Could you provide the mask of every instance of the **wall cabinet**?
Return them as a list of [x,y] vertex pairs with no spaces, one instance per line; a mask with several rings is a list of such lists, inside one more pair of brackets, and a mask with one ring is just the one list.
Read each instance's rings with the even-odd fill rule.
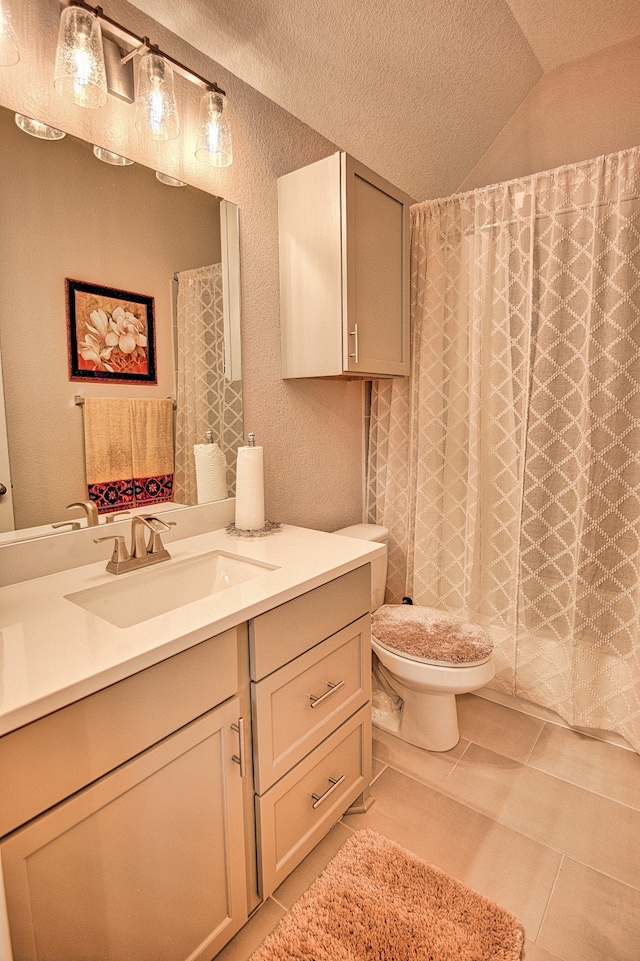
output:
[[371,378],[409,375],[409,210],[411,198],[345,153],[338,153],[278,179],[278,193],[282,364],[284,378],[345,376]]

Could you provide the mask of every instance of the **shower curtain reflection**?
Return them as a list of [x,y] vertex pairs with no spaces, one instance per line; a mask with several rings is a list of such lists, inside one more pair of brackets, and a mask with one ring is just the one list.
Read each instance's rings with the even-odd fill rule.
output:
[[194,446],[205,442],[209,431],[224,454],[227,464],[226,486],[231,497],[235,489],[236,448],[242,444],[242,383],[228,380],[225,368],[225,339],[223,273],[221,263],[180,272],[175,279],[177,289],[175,327],[176,361],[176,443],[175,498],[178,502],[194,505],[198,503]]
[[551,708],[575,726],[618,731],[640,751],[640,246],[640,150],[630,151],[412,208],[412,267],[413,376],[410,384],[378,381],[373,388],[369,478],[369,519],[391,528],[389,593],[393,602],[410,593],[419,602],[464,614],[490,628],[496,645],[497,676],[492,686]]

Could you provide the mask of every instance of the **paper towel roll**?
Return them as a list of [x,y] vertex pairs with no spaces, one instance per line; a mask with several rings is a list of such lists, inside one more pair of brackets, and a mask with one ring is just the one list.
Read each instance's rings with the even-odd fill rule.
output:
[[246,446],[238,448],[237,465],[235,519],[235,524],[238,529],[245,530],[260,530],[265,525],[264,502],[263,448],[255,446]]
[[198,504],[225,499],[227,495],[226,472],[227,465],[225,456],[217,443],[194,444],[194,450],[197,496]]

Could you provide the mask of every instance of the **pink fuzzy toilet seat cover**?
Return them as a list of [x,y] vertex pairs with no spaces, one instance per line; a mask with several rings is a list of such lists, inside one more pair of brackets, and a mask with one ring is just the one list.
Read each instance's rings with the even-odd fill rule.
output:
[[393,651],[418,659],[452,665],[467,666],[487,661],[493,650],[493,643],[489,635],[483,628],[460,617],[427,607],[403,604],[399,605],[383,605],[372,614],[372,634],[381,645]]

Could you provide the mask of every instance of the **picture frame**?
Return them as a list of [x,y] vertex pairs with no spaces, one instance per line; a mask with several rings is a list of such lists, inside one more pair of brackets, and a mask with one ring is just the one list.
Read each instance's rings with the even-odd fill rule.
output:
[[65,278],[69,361],[69,377],[70,381],[157,384],[155,341],[154,297],[78,280]]

